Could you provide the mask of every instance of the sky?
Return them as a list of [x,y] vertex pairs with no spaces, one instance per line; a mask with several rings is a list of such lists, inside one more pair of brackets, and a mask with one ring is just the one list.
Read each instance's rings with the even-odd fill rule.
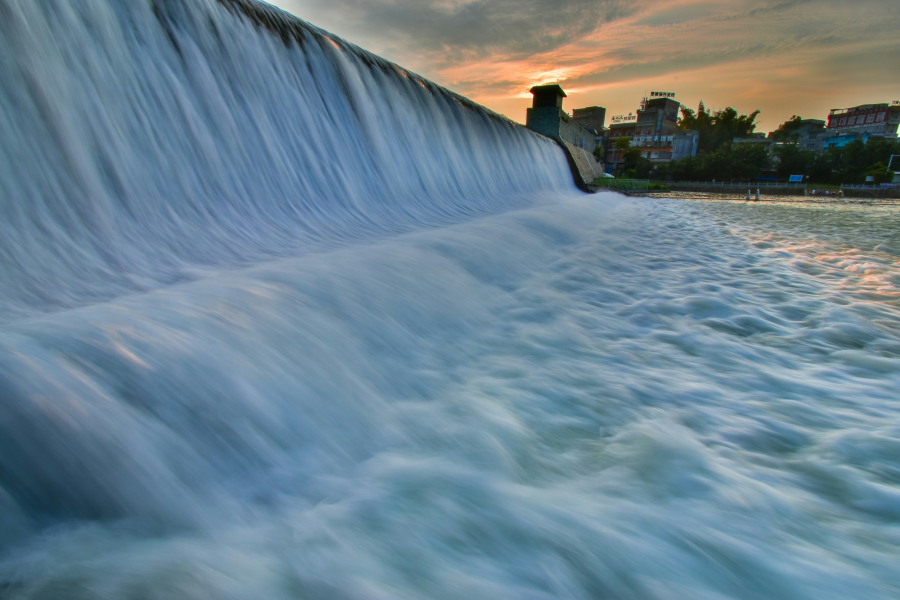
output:
[[532,85],[559,83],[568,94],[564,109],[604,105],[609,116],[636,111],[641,99],[651,91],[675,92],[675,99],[694,109],[702,100],[709,109],[732,107],[744,114],[761,109],[757,131],[770,131],[794,115],[825,120],[830,109],[900,100],[900,0],[381,0],[268,0],[295,15],[512,118],[523,123]]

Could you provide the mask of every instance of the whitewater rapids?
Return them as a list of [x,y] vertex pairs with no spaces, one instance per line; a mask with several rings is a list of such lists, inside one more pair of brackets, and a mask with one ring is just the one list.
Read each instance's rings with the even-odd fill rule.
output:
[[0,1],[0,380],[0,598],[451,599],[889,599],[900,594],[900,211],[888,208],[694,203],[577,193],[561,151],[553,144],[309,27],[303,45],[284,40],[216,2]]

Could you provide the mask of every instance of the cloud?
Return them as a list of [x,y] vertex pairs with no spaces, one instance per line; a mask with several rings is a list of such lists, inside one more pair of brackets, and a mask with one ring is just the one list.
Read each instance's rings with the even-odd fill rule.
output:
[[652,12],[636,22],[635,24],[641,26],[649,26],[653,27],[677,24],[707,17],[713,14],[717,14],[722,8],[721,3],[711,2],[701,2],[697,3],[685,4],[677,5]]
[[282,7],[330,31],[521,121],[530,98],[526,90],[536,83],[560,82],[570,95],[569,106],[602,105],[617,113],[633,110],[646,89],[671,89],[693,106],[701,99],[718,108],[732,104],[745,113],[763,107],[763,121],[774,126],[794,114],[814,115],[825,106],[900,99],[895,59],[900,52],[900,4],[895,0],[699,0],[368,0],[275,0]]
[[341,21],[341,28],[364,38],[382,40],[381,44],[414,52],[444,53],[443,57],[433,58],[444,64],[496,54],[530,54],[549,50],[595,31],[604,23],[632,14],[638,5],[636,0],[340,0],[284,0],[281,5],[302,17],[306,14],[329,21]]

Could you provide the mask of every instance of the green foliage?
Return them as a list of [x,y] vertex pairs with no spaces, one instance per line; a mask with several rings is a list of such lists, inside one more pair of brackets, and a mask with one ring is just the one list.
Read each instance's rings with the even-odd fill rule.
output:
[[879,162],[878,162],[873,165],[865,172],[865,176],[874,176],[874,184],[888,183],[892,182],[894,174],[893,171],[888,171],[887,166]]
[[652,161],[644,157],[640,148],[631,148],[631,138],[623,136],[614,140],[614,148],[618,151],[624,151],[623,158],[623,165],[619,175],[620,177],[634,179],[648,179],[653,167]]
[[597,178],[591,184],[599,188],[606,188],[617,191],[631,192],[632,191],[646,191],[650,190],[659,191],[667,191],[666,187],[653,184],[649,184],[647,180],[619,178],[612,179],[608,178]]
[[801,150],[798,146],[789,144],[775,147],[774,153],[778,159],[776,169],[777,176],[781,179],[787,179],[791,175],[804,175],[809,176],[813,169],[818,157],[817,153],[813,151]]
[[625,151],[623,157],[626,169],[632,168],[637,165],[640,160],[643,156],[642,152],[640,148],[630,148]]
[[614,149],[618,151],[628,150],[630,148],[631,138],[624,136],[614,139]]
[[696,113],[692,110],[685,107],[681,108],[682,116],[678,122],[678,128],[684,131],[694,130],[700,133],[698,148],[698,153],[715,152],[726,144],[730,144],[734,137],[748,137],[756,128],[755,119],[760,113],[759,109],[748,115],[741,115],[731,107],[712,113],[701,102]]
[[625,178],[648,179],[653,168],[653,163],[644,156],[640,148],[629,148],[624,154],[624,160]]
[[893,176],[885,167],[892,154],[900,154],[900,142],[881,138],[871,138],[867,144],[860,140],[854,140],[842,148],[831,148],[811,161],[808,168],[804,173],[808,175],[811,182],[838,184],[842,183],[853,184],[865,183],[866,175],[875,175],[875,183],[891,182]]
[[685,158],[679,161],[667,163],[659,166],[658,177],[680,181],[708,181],[714,179],[721,181],[736,179],[752,179],[760,176],[763,170],[770,167],[771,158],[764,146],[756,144],[742,144],[734,147],[730,144],[725,144],[716,151]]
[[768,136],[772,139],[783,142],[796,141],[799,136],[798,130],[800,129],[802,120],[801,116],[795,115],[792,118],[781,125],[773,132]]
[[[656,175],[660,178],[689,181],[725,181],[733,179],[752,179],[759,176],[763,170],[774,167],[779,179],[786,180],[791,175],[805,175],[809,183],[838,185],[865,183],[867,174],[875,177],[874,183],[886,183],[892,181],[894,175],[885,168],[892,154],[900,155],[900,141],[872,137],[867,144],[860,140],[853,141],[842,148],[832,148],[820,154],[802,149],[792,144],[779,145],[774,148],[775,161],[761,145],[743,144],[733,147],[729,144],[724,144],[715,151],[700,154],[660,166]],[[783,131],[790,132],[790,127],[784,126]]]
[[606,159],[602,145],[599,144],[594,148],[593,153],[597,161],[602,163]]

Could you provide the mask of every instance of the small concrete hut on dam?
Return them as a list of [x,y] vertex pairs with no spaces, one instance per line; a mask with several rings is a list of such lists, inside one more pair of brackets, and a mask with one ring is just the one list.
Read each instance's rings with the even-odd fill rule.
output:
[[530,91],[533,95],[533,106],[526,111],[526,127],[554,140],[562,146],[565,151],[577,183],[583,189],[587,189],[594,180],[604,175],[603,165],[598,162],[593,154],[596,144],[594,133],[584,128],[562,109],[563,99],[568,96],[558,84],[532,87]]

